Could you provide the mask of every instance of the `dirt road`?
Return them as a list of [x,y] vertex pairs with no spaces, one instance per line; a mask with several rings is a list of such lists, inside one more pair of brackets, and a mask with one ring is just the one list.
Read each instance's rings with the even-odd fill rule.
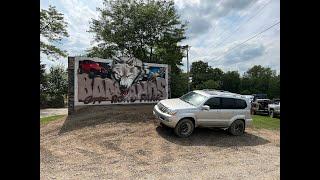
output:
[[280,179],[280,144],[279,131],[247,129],[247,133],[240,137],[229,136],[226,132],[208,129],[196,129],[192,137],[185,139],[177,138],[170,129],[156,126],[151,112],[152,106],[148,105],[137,105],[133,106],[99,107],[80,110],[76,115],[53,122],[41,126],[41,144],[40,148],[41,168],[40,179]]
[[40,118],[51,116],[58,115],[67,115],[68,113],[68,109],[66,108],[48,108],[46,109],[40,109]]

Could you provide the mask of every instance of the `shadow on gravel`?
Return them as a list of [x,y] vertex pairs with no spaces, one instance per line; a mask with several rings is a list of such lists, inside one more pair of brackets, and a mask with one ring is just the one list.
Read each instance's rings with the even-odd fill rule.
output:
[[155,104],[135,104],[133,105],[114,105],[98,106],[100,105],[94,106],[88,106],[78,110],[72,115],[68,115],[65,121],[60,130],[59,134],[83,128],[89,126],[95,126],[100,124],[109,123],[121,123],[126,122],[131,123],[142,122],[146,122],[153,118],[152,110]]
[[156,129],[157,133],[162,137],[168,141],[177,144],[184,146],[213,146],[224,147],[247,146],[254,146],[266,144],[270,142],[270,141],[255,135],[248,133],[243,134],[245,135],[239,136],[233,136],[228,134],[228,132],[221,129],[196,128],[191,136],[187,138],[180,138],[175,135],[173,131],[173,129],[159,126]]

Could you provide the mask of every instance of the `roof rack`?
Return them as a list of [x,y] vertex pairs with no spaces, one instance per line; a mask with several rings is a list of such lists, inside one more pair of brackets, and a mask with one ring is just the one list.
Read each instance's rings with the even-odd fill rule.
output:
[[211,89],[201,89],[204,91],[211,91],[224,92],[231,93],[231,92],[223,90]]

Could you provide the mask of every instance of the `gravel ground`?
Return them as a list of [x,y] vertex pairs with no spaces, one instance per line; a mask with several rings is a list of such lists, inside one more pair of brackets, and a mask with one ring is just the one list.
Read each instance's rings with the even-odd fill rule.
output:
[[68,112],[67,108],[48,108],[46,109],[40,109],[40,118],[51,116],[58,115],[67,115],[68,113]]
[[133,106],[98,106],[82,109],[75,115],[62,118],[56,121],[41,126],[40,134],[40,179],[280,179],[280,142],[279,131],[247,129],[245,135],[238,137],[230,136],[225,131],[208,129],[196,129],[192,136],[185,139],[177,138],[170,129],[157,126],[151,112],[153,106],[147,105],[137,105]]

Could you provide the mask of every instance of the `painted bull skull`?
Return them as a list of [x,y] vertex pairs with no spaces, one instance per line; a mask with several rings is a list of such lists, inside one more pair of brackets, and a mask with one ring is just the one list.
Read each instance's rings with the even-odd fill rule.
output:
[[144,73],[142,61],[136,58],[132,57],[121,56],[123,57],[115,58],[113,60],[112,70],[114,79],[119,82],[121,92],[125,95],[127,94],[129,89],[131,85],[138,81],[143,75]]

